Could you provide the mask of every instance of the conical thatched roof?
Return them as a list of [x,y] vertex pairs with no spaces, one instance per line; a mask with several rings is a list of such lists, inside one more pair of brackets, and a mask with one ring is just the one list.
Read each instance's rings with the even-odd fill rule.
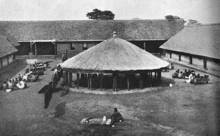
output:
[[207,25],[189,26],[187,26],[182,30],[170,39],[160,47],[160,48],[168,50],[186,53],[190,54],[203,56],[218,59],[220,59],[220,24],[211,24]]
[[82,71],[101,72],[106,72],[121,71],[119,72],[126,71],[149,70],[153,70],[165,67],[169,64],[165,61],[145,51],[131,43],[119,38],[112,38],[107,40],[106,40],[95,46],[71,58],[70,58],[61,64],[64,70],[74,71],[78,71],[78,72]]

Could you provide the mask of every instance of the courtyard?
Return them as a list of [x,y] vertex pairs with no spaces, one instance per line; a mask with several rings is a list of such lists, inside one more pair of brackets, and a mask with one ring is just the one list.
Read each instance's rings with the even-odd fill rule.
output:
[[[211,84],[196,85],[185,83],[183,79],[172,79],[171,76],[174,70],[162,73],[162,87],[145,88],[142,92],[136,93],[120,94],[116,95],[106,94],[100,94],[84,93],[82,92],[88,88],[80,88],[78,92],[76,87],[72,88],[68,95],[61,97],[61,92],[55,92],[53,95],[48,109],[44,110],[44,95],[37,92],[51,80],[52,71],[48,68],[45,75],[40,77],[40,81],[38,82],[28,83],[28,88],[21,90],[16,90],[10,93],[0,91],[0,123],[0,134],[3,136],[11,135],[24,136],[47,136],[51,135],[60,136],[109,136],[113,135],[118,136],[131,136],[154,135],[184,135],[188,136],[195,135],[202,136],[208,135],[213,136],[218,135],[219,122],[220,92],[220,79],[210,75],[211,80]],[[114,127],[98,125],[80,125],[79,123],[83,117],[95,117],[100,118],[104,116],[110,117],[113,111],[114,107],[117,107],[125,119],[125,121],[119,124]],[[10,78],[19,73],[22,73],[28,65],[20,62],[15,66],[9,68],[4,73],[0,75],[0,79]],[[66,101],[66,112],[64,116],[54,117],[54,108],[60,103]],[[61,62],[61,60],[55,60],[51,65],[52,67]],[[186,69],[183,66],[175,65],[175,69]],[[173,87],[169,87],[169,83],[173,83]],[[91,91],[99,91],[98,89],[94,89]],[[111,89],[103,91],[113,91]]]

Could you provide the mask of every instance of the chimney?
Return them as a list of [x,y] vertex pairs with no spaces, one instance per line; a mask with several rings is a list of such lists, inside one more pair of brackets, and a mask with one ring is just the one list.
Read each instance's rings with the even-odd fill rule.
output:
[[114,37],[115,39],[117,34],[115,30],[113,33],[113,39]]

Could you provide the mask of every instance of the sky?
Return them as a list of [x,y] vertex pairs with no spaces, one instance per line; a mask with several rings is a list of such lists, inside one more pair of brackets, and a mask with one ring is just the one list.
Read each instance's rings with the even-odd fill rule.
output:
[[112,11],[115,15],[115,20],[127,20],[136,18],[141,19],[163,19],[167,15],[175,15],[180,17],[187,21],[188,19],[192,19],[197,20],[201,23],[205,24],[216,23],[220,23],[220,0],[0,0],[0,20],[88,20],[86,14],[96,8],[100,10],[108,10]]

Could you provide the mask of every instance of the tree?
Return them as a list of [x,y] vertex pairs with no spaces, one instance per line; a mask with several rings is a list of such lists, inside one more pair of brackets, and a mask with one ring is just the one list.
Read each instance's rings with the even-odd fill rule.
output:
[[93,11],[91,12],[89,12],[85,15],[90,19],[96,19],[99,20],[97,19],[104,20],[113,20],[115,16],[112,12],[107,10],[103,11],[102,11],[98,9],[93,9]]
[[164,17],[168,20],[180,19],[180,17],[172,15],[168,15]]
[[192,25],[200,25],[202,24],[197,21],[198,20],[189,19],[187,25],[187,26]]

